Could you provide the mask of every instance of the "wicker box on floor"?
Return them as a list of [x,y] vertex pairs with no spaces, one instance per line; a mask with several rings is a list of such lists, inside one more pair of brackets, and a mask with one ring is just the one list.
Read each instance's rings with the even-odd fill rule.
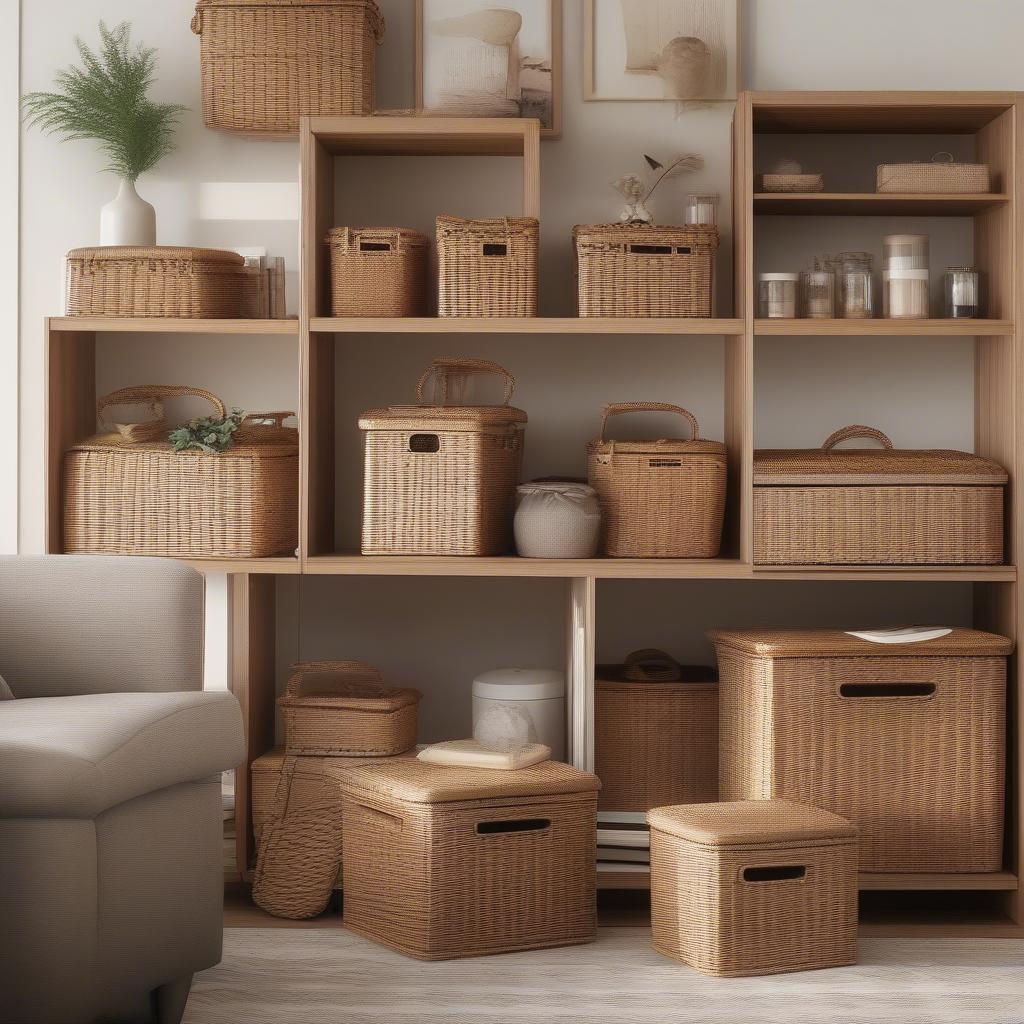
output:
[[[440,382],[439,405],[399,406],[366,411],[358,422],[365,435],[362,554],[461,555],[502,555],[511,549],[515,497],[523,452],[525,413],[508,405],[514,390],[514,378],[497,364],[475,359],[436,359],[417,385],[417,397],[423,402],[431,379]],[[446,404],[469,374],[502,374],[506,382],[504,406],[459,406]]]
[[235,318],[240,317],[246,280],[243,257],[237,253],[220,250],[162,246],[142,247],[103,246],[73,249],[66,254],[68,316],[200,318]]
[[421,317],[427,315],[429,241],[421,232],[403,228],[362,228],[336,227],[329,232],[326,239],[331,255],[331,312],[334,317]]
[[580,317],[712,317],[714,260],[720,238],[716,226],[660,226],[608,224],[604,225],[577,225],[573,230],[578,291],[578,312]]
[[345,925],[353,931],[421,960],[440,960],[582,943],[596,938],[596,776],[550,761],[514,771],[440,766],[411,760],[351,767],[333,761],[324,770],[341,785],[343,794]]
[[658,808],[647,814],[650,827],[652,940],[655,949],[703,973],[723,977],[762,975],[843,966],[857,962],[857,832],[847,820],[814,807],[773,800],[702,804]]
[[[601,533],[603,554],[615,557],[716,558],[720,549],[726,497],[726,449],[723,443],[700,439],[696,417],[681,407],[665,403],[637,402],[610,404],[604,408],[600,436],[587,444],[589,484],[598,492],[602,515]],[[675,412],[690,424],[691,440],[671,439],[611,441],[605,439],[608,418],[625,412]]]
[[860,830],[860,866],[863,871],[924,872],[988,872],[1002,869],[1005,759],[1006,658],[1014,645],[1003,637],[968,629],[954,629],[949,635],[914,643],[877,643],[834,630],[712,632],[718,656],[720,680],[720,795],[723,800],[782,798],[822,806],[854,822]]
[[[995,461],[965,452],[941,450],[897,450],[883,433],[869,427],[850,426],[834,432],[818,450],[759,450],[754,454],[754,561],[759,564],[996,564],[1003,562],[1004,487],[1008,473]],[[873,438],[885,446],[880,449],[836,449],[835,444],[851,438]]]
[[298,132],[300,116],[369,114],[374,111],[375,55],[384,33],[384,21],[374,0],[198,0],[191,30],[201,37],[202,100],[206,127],[245,134],[293,135]]
[[602,782],[598,805],[602,811],[638,812],[665,805],[712,802],[718,798],[718,688],[714,669],[680,666],[662,651],[645,650],[632,653],[621,666],[598,666],[595,683],[595,772]]
[[437,218],[436,229],[438,264],[438,315],[442,317],[534,317],[537,312],[539,225],[535,218],[506,218],[472,220],[443,215]]

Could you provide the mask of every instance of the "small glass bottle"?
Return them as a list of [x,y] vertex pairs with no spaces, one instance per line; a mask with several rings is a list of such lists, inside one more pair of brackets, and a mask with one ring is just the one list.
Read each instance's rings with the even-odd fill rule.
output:
[[979,274],[973,267],[951,267],[946,270],[944,281],[944,313],[947,318],[975,318],[980,315],[979,300]]
[[692,226],[717,226],[718,220],[718,208],[720,201],[720,194],[688,194],[686,198],[685,215],[685,224]]
[[834,289],[835,279],[833,270],[817,267],[813,269],[804,271],[801,276],[802,284],[803,315],[808,318],[819,319],[833,318],[835,314],[834,299]]
[[871,254],[866,252],[843,252],[832,258],[831,262],[836,276],[837,316],[841,318],[872,318],[874,308],[874,292]]
[[797,314],[797,291],[800,274],[795,273],[761,273],[758,278],[758,308],[760,318],[795,318]]

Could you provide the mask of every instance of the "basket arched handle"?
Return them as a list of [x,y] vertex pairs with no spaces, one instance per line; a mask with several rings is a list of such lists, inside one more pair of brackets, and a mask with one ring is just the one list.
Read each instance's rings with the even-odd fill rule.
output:
[[692,440],[698,440],[700,436],[698,422],[695,416],[684,408],[670,403],[654,402],[632,402],[628,403],[609,403],[604,407],[601,425],[600,440],[604,442],[607,423],[608,419],[617,415],[633,412],[668,412],[676,414],[686,419],[691,429]]
[[269,411],[267,412],[250,412],[246,414],[243,423],[253,426],[271,425],[278,428],[283,427],[285,420],[296,417],[295,411]]
[[682,667],[671,655],[660,649],[642,649],[631,653],[625,659],[623,669],[623,678],[632,681],[674,681],[680,679],[682,674]]
[[190,23],[190,27],[193,34],[200,35],[202,34],[203,23],[202,10],[198,5]]
[[448,400],[448,380],[449,376],[479,374],[495,374],[505,377],[504,405],[509,405],[517,383],[512,374],[496,362],[469,357],[440,357],[433,360],[430,366],[421,376],[416,387],[417,400],[423,403],[427,385],[434,376],[440,377],[442,404]]
[[182,386],[150,385],[140,385],[117,390],[100,398],[97,403],[97,415],[101,425],[106,423],[105,410],[111,406],[141,404],[148,405],[156,412],[162,408],[162,399],[180,397],[200,397],[212,405],[219,418],[226,416],[226,408],[219,398],[205,389]]
[[827,451],[832,449],[838,444],[844,441],[856,438],[877,440],[886,449],[893,449],[893,443],[889,437],[878,429],[863,425],[851,425],[839,429],[832,433],[822,444],[822,450]]
[[383,677],[379,670],[367,663],[356,661],[314,661],[293,664],[284,694],[289,697],[299,696],[303,682],[309,675],[330,673],[351,681],[377,683],[383,683]]

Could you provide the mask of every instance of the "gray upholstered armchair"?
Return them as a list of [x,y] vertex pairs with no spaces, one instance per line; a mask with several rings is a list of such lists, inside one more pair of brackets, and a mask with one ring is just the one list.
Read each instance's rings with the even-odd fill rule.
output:
[[16,699],[0,701],[0,1020],[7,1024],[92,1024],[97,1021],[177,1023],[183,1011],[193,973],[220,961],[222,935],[223,855],[220,772],[243,761],[243,734],[238,704],[230,693],[202,691],[203,581],[191,568],[158,559],[51,556],[0,559],[0,672]]

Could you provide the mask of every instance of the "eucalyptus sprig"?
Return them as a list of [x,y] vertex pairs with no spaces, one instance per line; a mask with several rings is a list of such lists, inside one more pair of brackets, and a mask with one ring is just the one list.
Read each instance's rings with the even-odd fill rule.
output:
[[168,439],[176,452],[194,449],[213,454],[221,453],[232,446],[236,432],[245,418],[245,413],[238,409],[234,409],[224,418],[214,417],[196,418],[177,428],[169,434]]

